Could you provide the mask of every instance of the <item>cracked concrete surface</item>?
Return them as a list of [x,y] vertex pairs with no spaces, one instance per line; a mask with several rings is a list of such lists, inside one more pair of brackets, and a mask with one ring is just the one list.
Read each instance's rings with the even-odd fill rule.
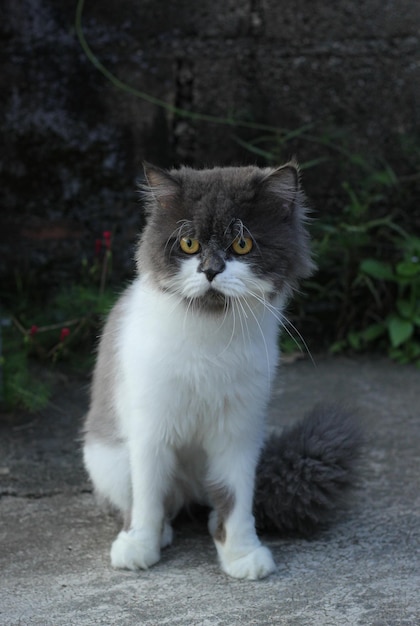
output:
[[276,574],[261,582],[230,581],[219,569],[214,549],[202,519],[177,521],[174,545],[164,551],[162,561],[149,571],[137,573],[114,571],[109,566],[108,550],[119,524],[117,519],[96,506],[82,469],[78,442],[81,419],[87,405],[86,381],[61,379],[52,407],[34,419],[23,415],[16,425],[1,421],[0,444],[0,622],[3,626],[136,625],[180,624],[185,625],[283,624],[289,626],[417,626],[420,622],[420,526],[419,467],[420,445],[420,371],[411,366],[397,366],[386,360],[371,358],[318,358],[316,369],[308,360],[282,366],[270,408],[270,423],[280,426],[293,422],[320,399],[354,402],[360,407],[368,439],[364,477],[352,505],[336,524],[310,541],[272,536],[263,538],[273,551],[278,567]]

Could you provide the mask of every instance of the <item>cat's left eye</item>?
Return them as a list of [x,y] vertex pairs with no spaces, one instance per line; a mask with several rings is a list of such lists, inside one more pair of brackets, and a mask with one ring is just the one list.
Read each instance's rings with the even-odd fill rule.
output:
[[184,237],[180,239],[180,245],[181,249],[184,253],[191,254],[195,254],[199,251],[200,247],[200,243],[197,239],[186,237]]
[[253,240],[249,237],[239,237],[232,243],[232,248],[235,253],[241,255],[248,254],[252,250],[253,246]]

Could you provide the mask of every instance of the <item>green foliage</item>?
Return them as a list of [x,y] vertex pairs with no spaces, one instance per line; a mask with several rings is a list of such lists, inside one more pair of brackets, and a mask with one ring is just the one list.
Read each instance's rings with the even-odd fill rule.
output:
[[59,362],[65,362],[67,366],[80,372],[91,369],[93,348],[105,316],[115,300],[114,292],[106,285],[111,265],[110,234],[107,230],[104,234],[105,250],[100,250],[92,264],[83,259],[80,282],[64,286],[56,291],[46,304],[37,302],[23,286],[23,281],[18,277],[15,297],[9,304],[8,316],[11,323],[3,328],[3,349],[0,358],[2,377],[1,401],[7,409],[22,408],[32,411],[39,411],[48,404],[51,394],[51,386],[42,376],[40,368],[35,366],[40,363],[52,368]]
[[23,346],[20,338],[17,334],[9,331],[5,335],[3,348],[5,353],[1,358],[1,362],[3,377],[3,401],[6,407],[13,407],[22,408],[32,411],[37,411],[43,408],[48,402],[50,395],[50,389],[47,383],[38,379],[31,375],[28,362],[28,352],[24,343]]
[[378,206],[384,203],[384,190],[399,187],[395,176],[388,168],[372,174],[357,193],[352,187],[345,185],[349,200],[340,216],[322,221],[315,229],[315,245],[320,271],[312,285],[308,283],[307,287],[317,300],[329,305],[334,316],[334,339],[330,347],[334,353],[348,349],[359,351],[378,348],[385,351],[394,359],[403,363],[414,362],[420,365],[420,238],[408,234],[391,212],[378,218]]
[[394,296],[393,305],[382,319],[372,323],[361,331],[349,333],[348,340],[350,345],[356,349],[361,349],[378,340],[386,340],[388,351],[391,357],[403,363],[413,361],[420,365],[420,238],[412,236],[407,236],[396,241],[396,247],[401,255],[393,263],[371,259],[366,259],[360,262],[358,280],[365,282],[377,302],[381,305],[380,293],[384,291],[384,284],[389,286]]

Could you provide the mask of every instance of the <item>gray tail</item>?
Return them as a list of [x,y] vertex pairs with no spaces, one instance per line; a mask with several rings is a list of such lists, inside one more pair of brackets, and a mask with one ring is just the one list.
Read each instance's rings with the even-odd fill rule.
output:
[[254,512],[257,528],[261,531],[274,531],[283,534],[294,533],[309,536],[332,521],[336,514],[346,503],[347,496],[357,482],[359,461],[363,441],[358,420],[354,412],[334,406],[324,406],[318,405],[301,422],[279,435],[270,437],[263,450],[257,471],[254,501]]

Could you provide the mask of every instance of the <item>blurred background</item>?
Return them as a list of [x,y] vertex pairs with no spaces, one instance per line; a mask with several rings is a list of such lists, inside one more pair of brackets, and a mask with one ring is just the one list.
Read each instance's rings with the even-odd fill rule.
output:
[[[105,313],[134,272],[133,251],[144,220],[136,191],[144,160],[166,167],[188,164],[196,167],[252,163],[277,165],[296,155],[302,167],[302,180],[313,211],[311,229],[319,272],[304,284],[288,315],[313,351],[352,352],[379,351],[400,362],[420,362],[420,34],[420,3],[413,0],[320,1],[298,0],[212,0],[169,2],[162,0],[5,0],[2,11],[0,92],[3,147],[1,157],[0,266],[2,397],[7,406],[23,406],[36,410],[48,400],[48,381],[36,379],[40,368],[64,364],[77,372],[90,371],[93,348]],[[284,337],[284,350],[294,355],[302,342],[291,326],[292,337]]]

